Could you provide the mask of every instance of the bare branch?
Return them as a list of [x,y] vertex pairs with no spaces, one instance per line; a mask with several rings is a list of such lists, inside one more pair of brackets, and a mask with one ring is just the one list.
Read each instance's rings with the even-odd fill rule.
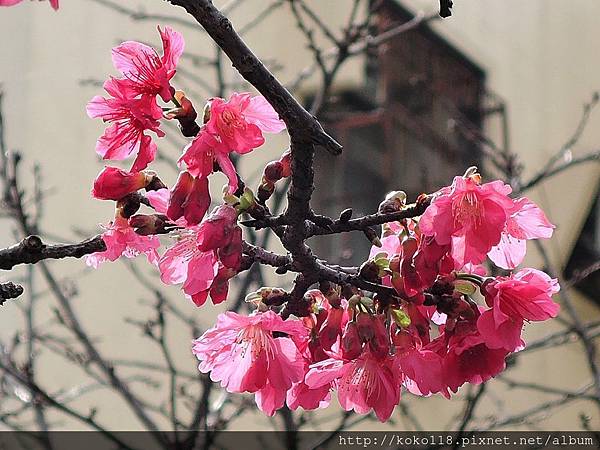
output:
[[23,294],[23,287],[15,284],[11,282],[6,283],[0,283],[0,305],[2,305],[6,300],[16,298]]
[[61,259],[69,257],[78,258],[89,254],[106,250],[106,246],[100,235],[85,240],[75,244],[58,244],[48,245],[42,242],[41,238],[36,235],[30,235],[17,244],[7,248],[0,250],[0,269],[9,270],[20,264],[34,264],[46,259]]

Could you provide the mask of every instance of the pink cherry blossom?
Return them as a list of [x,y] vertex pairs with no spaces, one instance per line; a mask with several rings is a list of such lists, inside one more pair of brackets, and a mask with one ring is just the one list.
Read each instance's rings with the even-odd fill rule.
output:
[[455,177],[452,186],[441,189],[421,218],[419,224],[420,229],[425,236],[433,236],[439,245],[451,245],[451,254],[459,267],[469,263],[480,264],[492,247],[498,244],[503,231],[513,206],[513,202],[508,196],[512,188],[500,181],[496,181],[480,185],[477,175],[469,177]]
[[[328,314],[331,307],[321,292],[313,290],[306,293],[315,299],[316,304],[325,308],[320,308],[317,314],[312,314],[307,317],[303,318],[303,322],[308,331],[307,335],[291,336],[304,360],[304,373],[308,373],[311,363],[328,359],[329,355],[325,353],[320,335],[326,336],[335,327],[334,323],[337,323],[337,312],[334,313],[334,319],[329,325],[325,324]],[[330,404],[332,385],[328,384],[314,388],[309,387],[305,382],[304,377],[298,382],[293,384],[286,396],[286,403],[290,409],[295,410],[300,407],[306,410],[312,410],[326,407]],[[346,309],[339,308],[343,313],[342,321],[346,316]]]
[[263,144],[264,142],[263,132],[277,133],[283,130],[285,126],[271,106],[263,97],[253,97],[248,93],[233,93],[227,102],[220,98],[213,98],[210,102],[210,118],[206,125],[206,130],[214,136],[218,136],[221,142],[227,146],[230,150],[242,154],[246,153]]
[[176,67],[184,48],[184,40],[181,34],[166,26],[164,31],[158,28],[163,44],[163,57],[159,56],[155,49],[139,42],[131,41],[124,42],[112,50],[113,65],[124,75],[124,80],[135,95],[160,96],[166,102],[171,100],[173,90],[170,85],[170,81],[176,73]]
[[137,152],[137,157],[133,164],[132,171],[140,171],[146,168],[149,163],[154,160],[156,153],[156,146],[150,137],[144,133],[148,130],[155,133],[160,137],[165,136],[159,127],[159,120],[162,116],[162,112],[156,103],[155,99],[149,96],[143,96],[139,98],[128,98],[126,92],[117,80],[111,79],[104,83],[105,90],[112,96],[107,99],[97,95],[87,104],[87,115],[92,118],[100,118],[112,124],[97,141],[96,152],[105,159],[112,160],[122,160]]
[[101,263],[108,261],[115,261],[122,256],[129,258],[133,258],[141,254],[145,254],[152,265],[158,263],[158,255],[156,249],[161,246],[158,237],[154,236],[142,236],[136,233],[129,225],[127,219],[118,216],[106,229],[102,236],[107,248],[105,251],[91,254],[86,257],[86,264],[94,268],[98,268]]
[[343,359],[331,358],[311,365],[310,369],[305,378],[305,382],[312,390],[327,385],[333,382],[337,388],[339,402],[343,409],[347,411],[353,410],[359,414],[367,414],[372,408],[380,422],[385,422],[391,415],[395,407],[400,402],[400,389],[401,375],[391,356],[381,359],[374,356],[370,351],[366,350],[356,359],[348,361]]
[[[0,0],[0,6],[12,6],[17,4],[23,1],[24,0]],[[49,0],[49,2],[52,8],[56,10],[59,8],[59,0]]]
[[200,232],[199,226],[193,226],[179,232],[179,238],[177,243],[168,249],[160,259],[159,266],[162,281],[167,284],[182,284],[182,289],[199,307],[203,304],[210,289],[217,275],[219,267],[217,256],[214,251],[203,252],[199,250],[197,244]]
[[146,193],[146,197],[150,203],[151,207],[155,209],[158,213],[166,215],[170,193],[167,188],[163,188],[156,190],[150,191]]
[[422,236],[420,238],[419,247],[414,257],[414,265],[421,281],[421,284],[424,288],[429,287],[433,284],[438,275],[445,275],[451,273],[455,268],[455,262],[450,253],[451,245],[439,245],[433,236]]
[[216,304],[224,301],[227,293],[227,282],[239,269],[239,265],[241,261],[241,229],[236,225],[237,215],[235,208],[227,205],[220,205],[200,225],[190,226],[179,232],[178,242],[166,251],[159,261],[159,267],[162,281],[168,284],[179,284],[183,282],[182,289],[194,302],[198,306],[202,306],[210,293],[212,301]]
[[287,392],[293,384],[300,381],[304,375],[304,361],[291,337],[273,337],[274,332],[285,333],[292,336],[303,336],[307,331],[302,322],[295,320],[284,320],[273,311],[248,316],[242,316],[230,311],[219,315],[216,326],[208,330],[194,342],[192,350],[200,362],[198,367],[201,372],[208,373],[213,381],[219,381],[228,392],[248,392],[255,393],[255,399],[258,406],[262,411],[271,416],[284,404]]
[[394,325],[393,339],[395,351],[395,363],[399,365],[399,371],[404,375],[403,384],[411,393],[421,396],[426,396],[440,392],[447,396],[447,392],[444,388],[443,375],[443,361],[442,357],[432,350],[424,349],[420,337],[416,334],[414,329],[399,329]]
[[397,356],[397,360],[400,365],[400,369],[405,376],[403,385],[411,392],[416,395],[425,396],[439,392],[443,392],[444,388],[443,360],[438,354],[430,350],[418,349],[416,348]]
[[305,410],[314,410],[328,407],[331,400],[331,386],[328,384],[312,389],[303,381],[296,383],[288,390],[286,396],[286,405],[292,410],[296,410],[299,406]]
[[261,132],[271,132],[276,133],[282,131],[285,126],[276,113],[262,96],[251,97],[248,93],[239,94],[234,92],[228,102],[220,98],[214,98],[210,100],[210,118],[203,129],[196,137],[184,150],[178,162],[186,165],[187,171],[195,177],[206,177],[212,173],[216,162],[228,179],[229,187],[228,193],[233,194],[238,188],[238,178],[236,170],[229,156],[230,152],[246,153],[265,143]]
[[504,348],[512,351],[523,345],[520,338],[522,327],[524,321],[543,321],[558,315],[559,305],[552,300],[551,296],[560,290],[557,280],[538,270],[526,268],[508,277],[498,277],[485,283],[482,289],[485,295],[486,302],[491,309],[484,312],[478,319],[477,326],[487,345],[491,348]]
[[519,265],[524,259],[526,251],[526,240],[551,237],[555,226],[550,223],[541,209],[527,198],[523,197],[515,200],[512,211],[503,230],[499,244],[491,249],[488,255],[493,262],[498,266],[507,269],[512,269]]
[[229,193],[232,194],[238,189],[238,179],[236,170],[229,156],[230,150],[227,146],[214,136],[202,130],[191,143],[185,148],[183,153],[179,160],[179,164],[185,163],[189,172],[196,177],[206,177],[213,172],[214,164],[217,163],[223,173],[227,176],[229,183]]
[[147,185],[147,174],[142,172],[127,172],[114,167],[105,167],[100,173],[94,181],[92,192],[92,196],[97,199],[112,200],[118,201],[127,195],[140,189]]
[[[459,387],[465,383],[480,384],[487,381],[505,369],[506,365],[505,361],[508,351],[504,349],[491,349],[486,346],[484,339],[476,330],[463,333],[456,333],[449,339],[447,351],[443,359],[443,381],[451,391],[457,392]],[[438,339],[446,339],[443,335]]]
[[216,207],[207,218],[203,221],[201,226],[202,232],[199,237],[198,242],[198,247],[200,251],[216,250],[225,246],[231,241],[235,226],[237,222],[238,214],[235,208],[229,205],[224,204]]

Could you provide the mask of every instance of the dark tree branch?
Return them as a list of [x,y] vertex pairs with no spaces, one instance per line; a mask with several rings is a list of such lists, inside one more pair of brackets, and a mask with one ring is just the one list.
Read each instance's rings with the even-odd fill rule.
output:
[[0,283],[0,305],[2,305],[7,299],[11,299],[19,297],[23,292],[23,287],[15,284],[11,282],[5,283]]
[[257,246],[255,246],[247,242],[243,242],[243,254],[249,256],[253,261],[258,263],[275,267],[281,267],[285,266],[290,265],[292,261],[289,256],[282,255],[278,255],[274,253]]
[[408,207],[401,211],[390,213],[377,213],[345,221],[340,219],[336,220],[326,228],[320,227],[314,224],[309,227],[308,236],[335,234],[343,232],[356,231],[361,231],[368,227],[415,217],[420,216],[430,204],[431,198],[429,195],[426,199]]
[[61,259],[69,257],[79,258],[89,254],[106,250],[106,246],[101,236],[99,235],[75,244],[58,244],[50,245],[44,244],[39,236],[35,235],[30,235],[17,244],[7,248],[0,250],[0,269],[9,270],[20,264],[34,264],[46,259]]

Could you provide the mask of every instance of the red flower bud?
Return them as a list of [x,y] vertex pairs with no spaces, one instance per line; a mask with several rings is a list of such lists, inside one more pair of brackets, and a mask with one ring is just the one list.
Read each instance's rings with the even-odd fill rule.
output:
[[175,186],[172,190],[167,211],[167,216],[172,220],[176,220],[184,216],[189,225],[193,225],[199,223],[206,213],[210,204],[210,195],[208,187],[208,179],[205,177],[195,178],[188,172],[181,172]]
[[145,187],[150,179],[145,172],[136,172],[132,173],[113,167],[105,167],[95,179],[92,191],[92,197],[105,200],[113,200],[117,201],[129,194]]
[[272,161],[265,166],[264,173],[264,177],[267,181],[272,182],[276,182],[282,178],[283,166],[281,162],[277,161]]
[[242,231],[240,227],[236,226],[233,231],[230,241],[227,245],[219,249],[218,252],[219,259],[224,266],[233,269],[237,271],[241,265],[242,249]]
[[371,316],[366,313],[359,313],[357,319],[357,323],[358,333],[362,342],[366,342],[371,340],[374,335],[374,331],[372,321],[373,323]]
[[369,345],[372,352],[377,358],[383,359],[389,354],[390,342],[389,332],[385,326],[385,316],[381,314],[374,317],[372,321],[373,330],[374,334],[372,339],[369,341]]
[[129,226],[133,228],[137,234],[142,235],[164,234],[171,230],[175,226],[169,222],[167,216],[160,214],[145,215],[143,214],[137,214],[129,218]]
[[226,246],[231,240],[233,231],[237,221],[237,212],[234,207],[227,205],[220,205],[212,211],[210,215],[201,223],[200,228],[198,244],[199,250],[204,251],[214,250]]
[[208,178],[206,177],[194,179],[192,189],[183,205],[184,212],[184,216],[188,224],[196,224],[200,222],[205,215],[210,205],[211,200],[210,196]]
[[288,151],[284,152],[279,161],[282,165],[282,170],[281,175],[284,179],[285,178],[289,177],[291,174],[291,154],[290,150],[286,150]]
[[349,322],[346,327],[342,336],[342,356],[344,359],[351,360],[358,358],[362,352],[362,347],[361,340],[359,336],[358,327],[356,322]]
[[193,182],[193,176],[188,172],[185,171],[180,173],[175,186],[171,189],[167,212],[167,216],[172,220],[176,220],[182,217],[184,213],[183,205],[192,188]]
[[218,304],[226,300],[228,292],[229,283],[229,279],[233,277],[237,272],[237,271],[230,269],[226,267],[221,267],[218,272],[216,277],[210,289],[210,296],[213,304]]
[[341,323],[343,316],[343,309],[339,308],[331,308],[328,312],[327,317],[319,333],[320,342],[324,349],[329,350],[336,341],[341,332]]

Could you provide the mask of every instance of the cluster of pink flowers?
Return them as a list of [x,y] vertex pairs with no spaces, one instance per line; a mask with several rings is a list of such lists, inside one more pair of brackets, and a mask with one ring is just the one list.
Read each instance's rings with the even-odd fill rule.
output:
[[[559,307],[551,298],[559,289],[558,283],[543,272],[528,268],[491,278],[482,264],[489,260],[502,269],[513,270],[524,260],[527,240],[551,237],[554,227],[539,208],[527,198],[512,199],[510,187],[499,180],[482,184],[480,175],[471,170],[434,194],[422,217],[384,224],[381,239],[359,271],[360,276],[384,289],[371,297],[360,289],[323,283],[318,290],[309,290],[304,297],[305,309],[285,309],[286,292],[267,288],[248,298],[257,308],[249,317],[230,312],[220,315],[216,324],[193,343],[193,352],[200,361],[199,369],[232,393],[254,393],[257,406],[269,416],[282,407],[312,409],[328,407],[334,391],[342,408],[364,414],[372,411],[383,422],[391,416],[403,389],[420,396],[439,394],[448,397],[465,383],[483,383],[504,370],[506,356],[523,348],[522,332],[525,322],[546,320],[557,315]],[[139,42],[126,42],[113,49],[113,62],[122,77],[106,80],[104,87],[109,97],[94,97],[87,106],[88,115],[111,123],[97,142],[96,152],[107,160],[121,160],[136,155],[130,170],[106,166],[93,182],[92,197],[116,202],[115,216],[102,235],[107,250],[87,256],[87,264],[97,268],[102,262],[145,255],[166,284],[179,284],[186,297],[199,307],[210,297],[214,305],[226,300],[230,279],[241,270],[243,243],[238,215],[258,205],[252,191],[242,189],[230,153],[245,154],[264,144],[264,133],[278,133],[286,127],[263,97],[234,92],[229,99],[209,98],[201,126],[179,159],[180,174],[170,190],[149,167],[157,155],[157,146],[148,132],[162,137],[161,120],[195,121],[197,115],[190,100],[171,85],[184,45],[181,35],[170,28],[159,29],[163,44],[163,55]],[[258,203],[268,200],[277,181],[291,175],[290,153],[267,165],[257,192]],[[207,215],[210,205],[209,176],[217,169],[229,178],[223,201]],[[405,197],[396,192],[381,206],[403,209]],[[162,251],[160,233],[169,237],[169,244]],[[142,204],[152,209],[152,214],[137,214]],[[160,107],[160,102],[174,102],[175,108]],[[268,301],[273,294],[284,301]],[[290,310],[304,317],[292,317]]]
[[[22,2],[24,0],[0,0],[0,6],[12,6]],[[59,8],[59,0],[49,0],[49,2],[52,8],[56,10]]]
[[[133,41],[124,42],[112,50],[113,65],[121,74],[120,78],[111,77],[103,85],[109,97],[96,96],[87,105],[88,115],[111,124],[97,141],[96,152],[106,160],[123,160],[135,154],[135,159],[129,171],[114,167],[105,167],[94,181],[92,192],[93,198],[116,201],[115,219],[106,226],[102,236],[107,249],[87,256],[87,264],[96,268],[103,262],[117,260],[120,256],[131,258],[143,254],[159,269],[162,281],[168,284],[182,284],[182,291],[199,307],[209,296],[215,304],[224,301],[228,291],[228,282],[240,269],[242,250],[242,232],[237,223],[238,215],[252,204],[253,199],[238,193],[238,176],[229,153],[245,154],[264,144],[263,132],[280,132],[286,127],[263,97],[242,93],[233,93],[229,100],[218,98],[209,99],[203,124],[198,134],[183,150],[179,163],[182,170],[172,189],[168,189],[148,167],[156,158],[157,146],[147,131],[161,137],[165,134],[160,128],[160,120],[183,119],[196,119],[196,113],[190,100],[170,85],[185,45],[182,36],[168,26],[163,30],[159,27],[164,52],[160,56],[152,47]],[[208,177],[217,168],[229,178],[227,202],[215,208],[210,215],[206,215],[211,203]],[[143,189],[145,203],[154,210],[154,214],[135,214],[140,206],[139,193]],[[157,234],[167,234],[174,242],[162,252]],[[159,101],[175,103],[175,108],[160,107]]]
[[184,48],[183,36],[167,26],[164,31],[158,28],[163,44],[163,53],[161,57],[152,47],[133,41],[125,42],[113,49],[112,56],[114,67],[122,73],[120,78],[110,78],[104,84],[104,88],[110,97],[95,96],[87,105],[87,113],[92,118],[100,118],[111,124],[97,141],[96,152],[106,160],[123,160],[133,154],[137,155],[130,171],[138,172],[144,169],[155,159],[157,146],[146,132],[151,131],[161,138],[165,134],[160,128],[160,120],[163,116],[162,108],[157,104],[157,96],[166,102],[172,101],[174,90],[169,82],[176,73],[176,66]]
[[[504,370],[506,356],[525,347],[521,334],[525,322],[546,320],[557,315],[559,307],[550,297],[559,290],[557,282],[538,270],[526,268],[506,276],[487,277],[482,263],[487,255],[499,266],[512,268],[523,259],[521,248],[526,239],[551,237],[553,227],[538,207],[525,198],[514,200],[508,197],[511,188],[500,182],[482,184],[478,174],[455,178],[452,185],[434,194],[431,204],[419,219],[385,224],[380,247],[373,247],[370,259],[362,266],[378,273],[376,281],[395,289],[399,300],[379,295],[368,297],[359,290],[343,291],[334,289],[309,291],[304,298],[311,307],[306,317],[282,319],[258,296],[256,311],[249,318],[228,312],[220,316],[216,325],[194,342],[193,351],[200,361],[199,368],[229,391],[254,393],[258,407],[270,416],[281,407],[312,409],[327,407],[335,390],[342,409],[363,414],[373,411],[379,420],[387,421],[400,401],[402,389],[421,397],[439,393],[448,398],[465,383],[480,384]],[[473,300],[478,289],[482,299],[481,305]]]
[[[248,93],[233,93],[228,101],[218,98],[210,99],[207,121],[204,127],[195,139],[184,150],[179,162],[185,164],[190,178],[203,179],[213,172],[216,163],[229,180],[229,187],[228,191],[231,195],[238,190],[238,180],[235,168],[229,157],[230,153],[246,154],[264,143],[263,132],[270,133],[278,133],[285,129],[285,125],[279,118],[277,114],[262,96],[251,97]],[[189,188],[183,192],[192,192]]]

